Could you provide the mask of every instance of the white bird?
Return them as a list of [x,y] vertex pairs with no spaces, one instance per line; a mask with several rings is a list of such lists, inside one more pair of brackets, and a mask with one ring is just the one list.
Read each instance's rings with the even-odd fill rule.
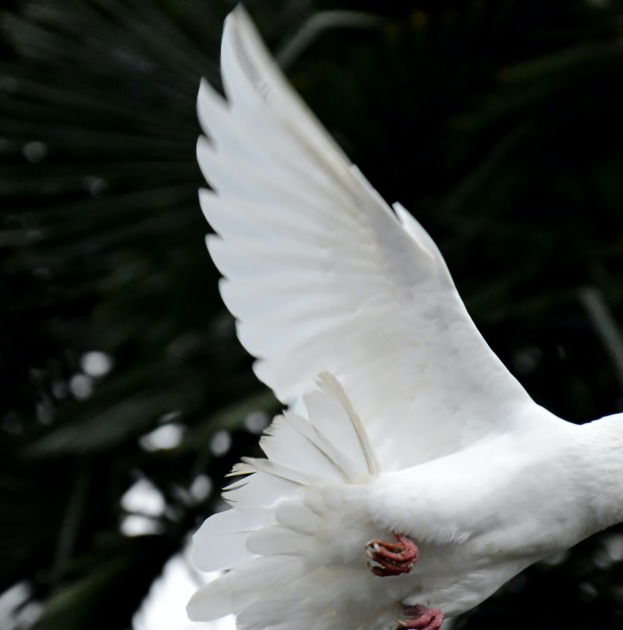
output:
[[240,630],[351,630],[393,627],[438,630],[444,621],[475,607],[526,566],[569,547],[593,533],[623,519],[623,413],[579,427],[562,420],[536,404],[486,344],[467,313],[436,244],[399,203],[390,208],[335,143],[289,85],[269,55],[246,13],[239,7],[228,16],[224,28],[221,63],[226,100],[203,81],[197,107],[205,136],[198,141],[198,161],[212,190],[200,191],[201,208],[216,234],[206,238],[212,258],[223,275],[220,288],[225,303],[236,318],[239,340],[256,357],[255,372],[290,408],[274,421],[260,443],[267,459],[245,459],[232,473],[245,476],[227,488],[223,496],[232,508],[210,517],[193,537],[192,557],[199,570],[225,572],[194,595],[187,608],[192,620],[210,620],[235,612]]

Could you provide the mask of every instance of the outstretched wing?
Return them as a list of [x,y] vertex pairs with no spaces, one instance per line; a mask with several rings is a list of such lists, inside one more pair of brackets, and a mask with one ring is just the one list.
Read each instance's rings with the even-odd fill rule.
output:
[[397,203],[392,211],[294,93],[266,51],[246,13],[240,7],[227,17],[222,44],[222,74],[227,101],[204,82],[197,101],[200,121],[206,135],[198,141],[198,162],[212,190],[200,191],[201,209],[217,234],[206,239],[212,258],[224,277],[220,286],[223,300],[238,322],[238,338],[257,359],[255,373],[288,404],[313,387],[313,379],[322,371],[332,372],[343,384],[369,434],[383,469],[405,467],[449,453],[493,430],[502,429],[518,406],[530,402],[528,395],[485,343],[466,311],[437,247],[421,226]]

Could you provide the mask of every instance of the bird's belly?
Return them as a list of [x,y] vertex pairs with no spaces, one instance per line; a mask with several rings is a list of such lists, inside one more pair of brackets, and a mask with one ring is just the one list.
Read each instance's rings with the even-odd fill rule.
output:
[[490,556],[485,559],[475,546],[468,542],[460,545],[423,546],[420,560],[409,577],[412,588],[403,602],[410,605],[420,603],[428,606],[442,609],[448,618],[458,615],[476,606],[486,599],[506,582],[534,561],[531,557]]
[[456,616],[478,605],[514,576],[535,562],[570,547],[583,537],[581,530],[570,526],[555,528],[556,533],[544,528],[538,515],[530,519],[524,512],[523,519],[515,518],[498,523],[498,527],[473,536],[466,540],[445,544],[420,545],[421,556],[410,577],[412,590],[404,603],[411,604],[421,603],[444,610],[447,616]]
[[539,497],[536,488],[530,500],[519,499],[512,503],[506,502],[496,506],[488,526],[480,530],[475,528],[465,546],[465,552],[471,556],[474,561],[484,566],[516,561],[528,565],[539,560],[556,554],[576,544],[590,533],[586,521],[569,502],[562,491],[559,495]]

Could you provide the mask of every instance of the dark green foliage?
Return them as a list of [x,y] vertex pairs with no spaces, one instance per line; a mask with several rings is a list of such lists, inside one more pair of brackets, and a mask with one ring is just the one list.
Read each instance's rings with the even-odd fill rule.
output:
[[[277,404],[251,374],[251,360],[235,340],[234,324],[217,297],[217,275],[202,244],[205,227],[195,196],[202,181],[193,154],[197,134],[194,101],[200,75],[218,83],[218,49],[222,21],[234,3],[214,0],[32,0],[3,10],[0,49],[0,325],[0,591],[23,579],[48,606],[37,629],[124,628],[165,561],[213,506],[216,496],[194,501],[187,491],[197,474],[207,474],[217,485],[237,457],[256,448],[243,423],[251,411],[274,412]],[[438,242],[469,309],[488,341],[541,404],[577,423],[622,409],[622,383],[603,337],[603,322],[588,307],[583,288],[616,321],[623,322],[623,100],[617,89],[623,76],[622,5],[620,1],[528,0],[399,3],[266,0],[246,3],[272,48],[280,54],[295,85],[353,159],[386,198],[408,206]],[[459,623],[460,628],[567,628],[619,628],[622,616],[623,565],[604,560],[603,536],[579,545],[562,563],[535,567]],[[119,531],[121,495],[141,476],[154,482],[168,505],[153,535],[127,539]],[[139,438],[164,422],[184,425],[184,440],[174,449],[150,451],[140,447]],[[85,379],[81,357],[92,350],[106,352],[115,362],[109,375]],[[233,449],[219,458],[208,448],[212,435],[221,428],[233,432]]]

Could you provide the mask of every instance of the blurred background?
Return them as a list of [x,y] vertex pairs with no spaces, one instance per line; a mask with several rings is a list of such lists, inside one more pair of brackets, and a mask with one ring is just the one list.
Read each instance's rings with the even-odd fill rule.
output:
[[[217,295],[217,274],[204,248],[205,226],[195,192],[202,182],[195,160],[195,97],[201,75],[218,85],[218,50],[223,19],[235,3],[217,0],[36,0],[5,3],[0,15],[0,627],[7,630],[183,630],[208,626],[184,621],[184,602],[199,581],[182,554],[189,535],[219,505],[221,478],[241,455],[255,453],[257,437],[279,405],[250,372],[251,360],[236,341],[232,320]],[[428,229],[441,248],[469,310],[490,344],[539,403],[578,424],[623,408],[623,2],[616,0],[381,1],[247,0],[246,5],[291,80],[352,159],[390,203],[399,199]],[[454,626],[458,629],[615,629],[623,625],[623,529],[613,529],[527,571]]]

